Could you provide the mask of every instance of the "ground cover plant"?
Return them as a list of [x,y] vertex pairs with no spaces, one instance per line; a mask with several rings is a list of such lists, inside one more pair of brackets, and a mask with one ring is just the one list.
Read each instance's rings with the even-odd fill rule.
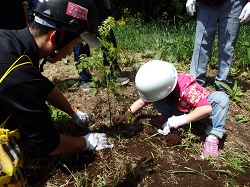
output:
[[[230,107],[225,129],[225,135],[220,143],[220,155],[218,159],[211,159],[202,160],[200,156],[203,149],[203,144],[205,137],[205,129],[208,123],[207,119],[180,128],[166,137],[157,133],[158,126],[152,126],[151,119],[160,115],[152,106],[148,106],[137,114],[129,118],[121,125],[113,125],[110,121],[110,115],[125,111],[132,102],[139,98],[133,81],[137,70],[144,63],[152,59],[160,59],[170,61],[175,64],[176,68],[180,71],[188,72],[190,59],[192,54],[194,27],[192,23],[178,27],[170,25],[159,27],[155,24],[150,26],[139,22],[121,23],[121,27],[116,27],[115,31],[118,42],[118,50],[114,53],[119,55],[119,61],[125,75],[129,77],[131,81],[129,85],[121,87],[111,83],[102,84],[103,71],[107,73],[107,69],[100,67],[101,59],[100,49],[94,49],[91,57],[82,59],[89,60],[89,67],[97,67],[91,69],[96,77],[97,89],[92,92],[83,92],[77,82],[79,78],[72,56],[54,64],[45,64],[43,74],[51,80],[63,91],[65,95],[79,110],[94,114],[94,123],[89,130],[107,133],[110,142],[116,144],[113,149],[92,152],[88,151],[64,156],[46,156],[37,154],[27,142],[23,142],[27,148],[24,150],[27,173],[31,184],[38,187],[43,186],[60,187],[67,186],[78,187],[82,186],[101,187],[143,187],[190,186],[194,187],[207,186],[236,186],[243,187],[250,186],[250,152],[249,148],[250,136],[250,126],[249,122],[250,116],[250,99],[249,60],[247,54],[247,45],[243,45],[240,41],[248,41],[244,33],[249,32],[249,28],[245,27],[241,30],[234,69],[239,69],[238,73],[233,74],[237,83],[232,94]],[[77,136],[85,133],[65,114],[51,107],[51,113],[59,132]],[[213,90],[213,78],[216,73],[215,60],[209,68],[207,89]],[[239,99],[233,99],[239,91],[243,93]],[[216,59],[215,53],[212,59]]]

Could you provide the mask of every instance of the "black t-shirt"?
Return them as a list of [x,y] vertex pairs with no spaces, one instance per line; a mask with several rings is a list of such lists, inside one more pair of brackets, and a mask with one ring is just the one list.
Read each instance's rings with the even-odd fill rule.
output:
[[0,79],[7,70],[20,56],[25,55],[17,64],[31,60],[34,65],[28,64],[19,66],[10,72],[0,85],[0,124],[10,115],[12,116],[4,128],[12,130],[19,128],[21,135],[21,137],[30,140],[37,148],[40,152],[47,154],[53,151],[58,145],[60,141],[60,137],[52,123],[50,115],[48,112],[48,108],[46,104],[46,97],[55,86],[39,72],[38,48],[32,36],[27,28],[22,30],[0,30]]

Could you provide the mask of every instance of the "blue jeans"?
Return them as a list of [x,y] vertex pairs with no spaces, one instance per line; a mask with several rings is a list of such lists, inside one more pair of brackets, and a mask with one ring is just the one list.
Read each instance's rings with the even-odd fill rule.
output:
[[[215,92],[211,93],[207,99],[211,105],[212,107],[212,112],[209,118],[210,122],[206,130],[206,134],[208,135],[212,134],[220,138],[222,138],[224,133],[224,127],[226,120],[230,102],[228,95],[226,93],[217,91],[218,92]],[[174,115],[176,116],[184,114],[184,113],[179,110],[178,111],[177,105],[178,104],[174,105],[166,103],[165,99],[163,99],[152,103],[154,104],[153,105],[161,114],[167,118],[171,117]]]
[[227,76],[229,71],[232,64],[236,42],[239,29],[240,25],[239,21],[239,17],[243,8],[246,3],[246,0],[225,0],[223,4],[219,6],[210,6],[199,3],[197,7],[197,15],[196,30],[195,41],[192,59],[190,69],[190,74],[192,74],[200,85],[204,85],[206,80],[206,74],[207,66],[209,59],[211,55],[212,47],[215,37],[217,29],[218,27],[218,72],[215,78],[216,81],[222,81],[226,83],[232,83]]
[[212,134],[220,138],[222,138],[224,133],[224,128],[230,103],[230,102],[229,98],[227,94],[223,92],[218,91],[216,92],[211,93],[207,99],[211,105],[212,107],[212,113],[209,118],[210,119],[210,123],[206,130],[206,134]]
[[[82,54],[87,54],[85,55],[90,56],[90,49],[88,45],[89,44],[85,44],[81,43],[82,44],[79,44],[75,47],[73,51],[74,53],[74,60],[75,62],[79,62],[80,56]],[[87,83],[87,82],[91,82],[92,76],[89,71],[85,70],[87,69],[81,69],[83,70],[79,72],[80,77],[81,77],[79,81],[81,85],[82,84]]]

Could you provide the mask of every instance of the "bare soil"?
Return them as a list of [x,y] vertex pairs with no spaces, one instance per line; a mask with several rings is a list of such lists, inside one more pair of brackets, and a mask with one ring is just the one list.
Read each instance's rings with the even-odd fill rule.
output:
[[[44,68],[44,75],[54,82],[64,93],[68,100],[80,110],[86,112],[94,114],[95,123],[90,127],[91,131],[100,132],[104,132],[109,136],[109,141],[115,145],[113,149],[108,149],[100,151],[87,151],[65,156],[48,156],[40,155],[30,149],[24,150],[26,166],[30,184],[34,186],[102,186],[125,187],[163,187],[172,186],[181,187],[185,186],[196,187],[205,187],[240,186],[245,187],[250,186],[250,166],[248,162],[241,163],[245,171],[240,171],[232,167],[220,160],[202,160],[200,156],[202,152],[205,135],[205,131],[207,123],[206,119],[192,124],[190,128],[187,126],[179,129],[167,136],[159,135],[156,126],[152,125],[151,119],[159,115],[152,106],[148,106],[137,114],[133,120],[117,126],[110,124],[110,119],[106,89],[98,88],[99,92],[96,96],[91,92],[83,92],[80,86],[76,84],[79,78],[78,74],[72,71],[73,63],[70,57],[68,62],[58,62],[54,64],[47,63]],[[237,115],[242,115],[246,118],[250,119],[250,113],[246,108],[250,106],[250,92],[249,87],[250,81],[240,76],[235,78],[240,82],[242,90],[247,94],[243,98],[243,103],[237,103],[232,100],[225,128],[225,135],[223,139],[220,143],[220,154],[225,157],[230,154],[230,150],[250,157],[249,145],[250,139],[250,122],[239,124],[236,120]],[[140,64],[148,60],[139,57],[139,63],[133,67],[128,67],[124,69],[124,74],[130,78],[130,83],[119,92],[125,100],[119,104],[112,95],[111,102],[112,114],[121,112],[126,110],[129,105],[138,98],[137,92],[134,85],[134,77]],[[58,127],[58,131],[70,135],[75,136],[84,134],[84,132],[74,124],[72,120],[64,120],[54,121]],[[212,80],[216,70],[208,70],[208,79]],[[237,153],[232,160],[238,160]],[[208,89],[212,89],[211,84],[208,84]]]

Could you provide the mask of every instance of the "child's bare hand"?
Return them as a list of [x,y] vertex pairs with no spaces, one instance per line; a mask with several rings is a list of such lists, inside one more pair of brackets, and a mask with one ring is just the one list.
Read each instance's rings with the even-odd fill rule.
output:
[[117,115],[112,117],[112,122],[115,124],[121,124],[125,119],[125,115]]

